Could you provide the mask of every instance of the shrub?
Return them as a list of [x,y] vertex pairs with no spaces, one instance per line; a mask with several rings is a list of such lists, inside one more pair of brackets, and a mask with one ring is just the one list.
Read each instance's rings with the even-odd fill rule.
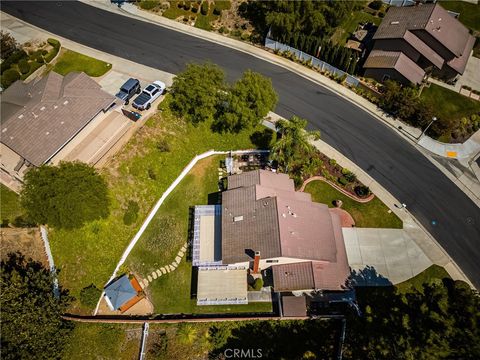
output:
[[196,4],[194,4],[191,9],[191,10],[193,13],[197,13],[198,11],[198,5]]
[[337,163],[335,159],[329,159],[329,164],[333,166],[335,166]]
[[12,68],[10,68],[3,72],[1,76],[1,84],[4,89],[10,86],[15,81],[20,79],[20,73],[16,70]]
[[382,7],[383,3],[381,0],[375,0],[373,1],[368,5],[371,9],[378,10]]
[[14,64],[19,62],[19,60],[27,57],[28,56],[26,52],[22,50],[17,50],[1,63],[1,67],[0,71],[2,75],[6,70],[7,70]]
[[222,26],[223,27],[220,27],[218,31],[222,34],[225,34],[229,32],[229,31],[226,27]]
[[41,53],[37,53],[34,59],[36,62],[41,64],[45,63],[45,59],[44,59],[42,54]]
[[236,29],[231,33],[232,35],[232,36],[236,37],[240,37],[242,33],[240,30]]
[[217,15],[221,15],[221,9],[216,6],[215,6],[213,10],[213,14],[219,16]]
[[242,33],[241,35],[241,39],[244,41],[246,41],[250,39],[250,35],[247,33]]
[[380,18],[384,18],[385,17],[385,13],[383,12],[379,12],[378,15]]
[[253,284],[253,286],[254,290],[258,291],[262,288],[264,283],[262,278],[260,277],[261,278],[256,278]]
[[84,288],[80,291],[80,300],[81,304],[90,308],[95,308],[99,299],[101,295],[102,291],[99,289],[92,283],[92,284]]
[[21,59],[18,63],[18,67],[21,73],[24,74],[28,73],[30,70],[30,65],[26,59]]
[[127,205],[127,208],[125,212],[123,217],[123,221],[125,225],[130,225],[134,223],[137,219],[138,216],[139,206],[137,202],[130,200]]
[[56,39],[50,38],[47,40],[48,44],[49,44],[53,47],[59,49],[60,47],[60,42]]
[[201,5],[201,12],[203,15],[207,15],[208,14],[209,6],[208,2],[207,1],[203,1]]
[[353,172],[349,171],[345,174],[344,175],[347,180],[347,181],[352,182],[356,181],[357,179],[356,175]]
[[151,180],[156,180],[157,178],[155,171],[153,169],[149,168],[148,171],[148,175]]
[[46,63],[50,63],[55,57],[58,53],[59,52],[59,48],[53,48],[45,57],[44,55],[44,59]]
[[338,179],[338,183],[339,183],[344,186],[348,184],[348,180],[344,177],[339,177]]
[[370,190],[367,186],[363,185],[358,185],[360,186],[356,186],[354,190],[357,196],[361,197],[365,197],[369,195],[370,195]]
[[182,8],[184,8],[185,4],[183,1],[181,1],[177,3],[177,7],[181,9]]
[[139,5],[142,9],[146,10],[150,10],[156,7],[159,3],[159,1],[153,0],[144,0],[140,1]]
[[167,140],[163,138],[159,140],[156,145],[157,150],[158,150],[161,152],[170,152],[170,146]]
[[22,75],[21,78],[23,80],[25,79],[35,71],[43,65],[35,61],[33,61],[29,63],[30,69],[27,73]]

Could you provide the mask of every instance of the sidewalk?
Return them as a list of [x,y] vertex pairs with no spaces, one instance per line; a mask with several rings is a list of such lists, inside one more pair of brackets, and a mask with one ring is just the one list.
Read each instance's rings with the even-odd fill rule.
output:
[[[435,154],[434,147],[430,148],[431,142],[424,140],[421,145],[416,143],[421,134],[421,130],[410,126],[401,121],[386,114],[374,104],[345,87],[313,70],[267,51],[259,47],[215,33],[196,28],[140,9],[135,5],[127,3],[120,8],[106,0],[79,0],[89,5],[108,11],[139,20],[155,24],[228,47],[248,54],[282,67],[325,87],[364,110],[391,127],[413,145],[467,195],[480,208],[480,193],[476,191],[476,186],[480,187],[480,183],[475,179],[463,182],[465,178],[461,176],[455,176],[439,162],[430,155]],[[473,158],[477,143],[469,151],[459,151],[463,154],[469,153]],[[436,155],[446,157],[448,153],[444,152]],[[480,147],[475,151],[480,152]]]
[[[406,134],[397,128],[400,126],[405,127],[400,121],[387,117],[371,103],[346,88],[314,71],[251,45],[227,38],[221,35],[208,32],[169,20],[153,14],[145,14],[155,19],[150,22],[160,23],[164,26],[228,46],[284,67],[308,79],[324,86],[391,125],[401,134],[414,144],[412,140],[418,134],[412,133]],[[443,250],[435,241],[415,220],[408,212],[395,208],[392,204],[401,203],[390,194],[359,167],[323,141],[318,141],[314,145],[328,156],[336,159],[339,164],[350,169],[357,174],[359,180],[369,187],[377,196],[403,220],[405,230],[410,232],[411,236],[432,262],[445,267],[453,278],[468,281],[463,274]],[[111,63],[113,70],[126,73],[139,73],[140,77],[157,78],[170,85],[173,75],[159,70],[150,68],[76,43],[69,40],[42,30],[1,12],[2,27],[11,31],[13,35],[18,34],[25,37],[45,39],[51,37],[58,39],[65,47]],[[105,2],[82,0],[86,3],[110,11],[133,17],[115,6]],[[458,181],[447,172],[447,176],[458,185]],[[422,153],[438,166],[438,163],[424,152]]]
[[[419,222],[405,209],[400,209],[393,204],[401,204],[401,202],[388,192],[385,188],[375,181],[372,177],[356,164],[328,144],[321,140],[313,141],[314,146],[321,152],[327,156],[336,160],[338,164],[350,170],[357,175],[358,180],[370,188],[371,191],[394,213],[403,221],[403,229],[405,236],[413,240],[432,263],[439,265],[445,268],[452,278],[456,280],[462,280],[474,287],[459,267],[454,262],[445,251]],[[281,118],[278,114],[269,113],[270,120],[274,122]]]

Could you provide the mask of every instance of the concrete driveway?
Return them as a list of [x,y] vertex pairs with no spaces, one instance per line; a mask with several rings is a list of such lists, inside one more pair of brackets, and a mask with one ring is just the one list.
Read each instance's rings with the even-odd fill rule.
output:
[[361,271],[364,276],[359,276],[357,283],[360,285],[385,285],[390,282],[396,284],[407,280],[421,272],[434,263],[432,262],[410,236],[402,229],[362,228],[342,228],[347,252],[348,261],[351,267],[357,274]]

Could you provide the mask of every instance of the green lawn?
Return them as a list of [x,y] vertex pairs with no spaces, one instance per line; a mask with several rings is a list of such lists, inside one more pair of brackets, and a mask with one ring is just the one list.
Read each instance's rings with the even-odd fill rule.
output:
[[170,19],[177,19],[178,17],[186,15],[191,16],[191,15],[196,16],[196,14],[191,11],[187,11],[182,8],[178,8],[178,3],[181,1],[170,1],[169,0],[170,6],[166,11],[164,11],[162,15]]
[[3,224],[13,223],[15,219],[23,214],[23,210],[20,204],[18,194],[17,194],[2,184],[0,184],[0,219]]
[[443,119],[460,119],[461,117],[468,116],[474,113],[480,112],[480,102],[466,97],[456,92],[431,83],[429,88],[424,88],[421,95],[422,98],[431,104],[436,113],[436,116]]
[[[188,239],[188,230],[189,210],[190,206],[208,204],[208,194],[212,194],[218,191],[218,172],[219,162],[224,156],[213,156],[199,162],[172,193],[162,206],[139,241],[127,260],[129,269],[144,278],[153,271],[164,265],[169,264],[174,260],[178,251]],[[271,311],[271,303],[256,303],[245,305],[211,306],[196,306],[196,299],[191,299],[190,296],[192,267],[190,262],[183,259],[180,265],[174,272],[166,274],[152,282],[147,289],[154,306],[156,313],[234,312],[253,311]]]
[[338,191],[328,184],[322,181],[313,181],[306,186],[305,192],[311,193],[313,201],[327,204],[329,207],[333,207],[332,201],[337,200],[341,200],[343,204],[342,208],[351,214],[351,215],[355,221],[357,227],[382,228],[402,228],[402,221],[393,213],[388,213],[388,207],[376,197],[367,203],[360,203],[353,200]]
[[65,75],[69,73],[74,71],[83,72],[90,76],[95,77],[101,76],[111,69],[111,64],[105,62],[70,50],[65,50],[59,57],[55,63],[52,70],[62,75]]
[[[246,149],[255,147],[250,140],[251,131],[238,134],[217,134],[210,131],[210,124],[201,124],[196,127],[172,116],[166,105],[169,100],[168,95],[162,104],[163,112],[150,118],[142,129],[140,129],[103,172],[108,182],[112,201],[110,216],[106,219],[93,222],[75,230],[50,230],[51,245],[56,265],[61,269],[59,277],[62,285],[71,290],[72,294],[78,299],[80,290],[92,283],[101,288],[111,275],[127,244],[135,234],[151,208],[166,189],[175,179],[195,155],[213,149],[219,150]],[[137,202],[140,208],[135,222],[131,225],[124,225],[123,218],[129,200]],[[82,309],[77,301],[70,311],[87,313],[93,309]],[[161,152],[159,144],[164,141],[168,142],[171,152]]]
[[90,323],[82,323],[76,322],[75,327],[64,351],[62,358],[66,360],[107,359],[111,360],[124,359],[137,359],[140,347],[140,336],[142,329],[142,324],[112,324]]
[[219,16],[213,14],[214,6],[215,5],[211,4],[208,11],[207,15],[203,15],[199,10],[195,23],[195,27],[209,31],[212,29],[211,22],[217,19],[218,17]]
[[449,274],[443,267],[436,265],[432,265],[419,274],[412,278],[406,281],[399,284],[395,285],[398,290],[403,293],[408,292],[412,287],[418,290],[422,290],[422,285],[427,282],[434,280],[440,280],[444,278],[450,278]]
[[377,25],[379,25],[382,19],[367,12],[361,10],[359,11],[355,11],[351,16],[347,17],[343,23],[339,25],[331,38],[332,42],[340,45],[344,45],[352,33],[356,30],[359,23],[371,22]]
[[459,19],[465,26],[477,31],[480,31],[480,4],[474,4],[463,1],[456,0],[454,1],[450,0],[444,1],[445,0],[440,0],[440,5],[446,9],[455,12],[460,13]]
[[[467,118],[467,124],[471,115],[480,113],[480,102],[469,98],[458,93],[437,85],[431,83],[429,88],[424,88],[420,97],[429,103],[430,103],[435,112],[435,116],[439,118],[444,124],[454,124],[449,128],[459,129],[466,125],[462,122],[462,118]],[[449,142],[450,140],[450,131],[439,138],[440,141]]]

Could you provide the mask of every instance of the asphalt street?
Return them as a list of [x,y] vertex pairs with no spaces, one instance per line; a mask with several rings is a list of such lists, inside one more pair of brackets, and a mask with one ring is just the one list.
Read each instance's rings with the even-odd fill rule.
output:
[[34,25],[87,46],[152,67],[173,73],[181,71],[186,63],[210,61],[219,65],[225,70],[230,80],[237,78],[248,68],[270,77],[280,97],[275,112],[287,118],[294,114],[306,118],[312,128],[320,129],[324,140],[360,166],[403,203],[407,204],[409,210],[437,240],[457,263],[478,289],[480,285],[480,209],[439,170],[410,144],[389,127],[358,107],[325,88],[282,68],[247,54],[178,32],[108,12],[77,2],[1,2],[1,10]]

